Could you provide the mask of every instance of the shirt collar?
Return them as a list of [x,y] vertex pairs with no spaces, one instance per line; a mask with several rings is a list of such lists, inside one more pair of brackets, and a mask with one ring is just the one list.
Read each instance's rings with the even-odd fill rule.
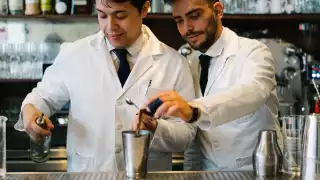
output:
[[226,40],[225,42],[226,37],[225,28],[224,29],[223,27],[222,32],[220,36],[215,43],[213,43],[205,53],[205,54],[209,56],[214,57],[220,56],[223,50],[225,45],[226,45]]
[[[126,48],[128,52],[131,56],[135,56],[138,55],[142,48],[145,41],[146,41],[146,37],[143,32],[142,32],[140,36],[138,38],[130,47]],[[107,38],[105,38],[106,40],[106,44],[109,50],[111,51],[115,49],[115,47],[109,42]]]

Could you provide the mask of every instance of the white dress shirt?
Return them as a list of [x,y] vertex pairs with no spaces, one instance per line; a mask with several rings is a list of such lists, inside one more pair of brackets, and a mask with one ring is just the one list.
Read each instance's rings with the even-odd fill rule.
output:
[[[126,49],[128,51],[127,58],[131,70],[132,70],[135,63],[141,51],[141,50],[145,44],[145,43],[148,39],[148,35],[144,33],[141,33],[141,34],[138,38],[131,46]],[[108,48],[110,51],[111,56],[116,69],[116,71],[118,71],[120,62],[117,56],[113,50],[116,48],[106,39],[106,43]]]

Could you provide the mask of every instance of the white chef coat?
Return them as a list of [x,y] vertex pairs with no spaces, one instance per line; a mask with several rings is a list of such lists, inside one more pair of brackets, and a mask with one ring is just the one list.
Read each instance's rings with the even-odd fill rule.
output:
[[[62,108],[64,104],[70,100],[71,104],[69,114],[67,138],[68,171],[72,172],[93,171],[109,171],[124,170],[121,132],[131,129],[131,121],[137,112],[136,108],[125,103],[127,97],[140,106],[146,101],[145,92],[150,80],[153,80],[149,91],[164,90],[176,90],[185,98],[189,100],[194,99],[195,95],[190,68],[187,60],[176,51],[158,40],[147,26],[142,25],[142,33],[147,36],[147,40],[136,60],[135,65],[124,86],[121,86],[116,70],[102,32],[71,43],[63,44],[60,52],[52,66],[48,67],[42,80],[23,101],[22,107],[26,104],[31,103],[47,116],[50,116]],[[159,120],[158,125],[164,132],[168,131],[173,132],[179,130],[179,134],[171,133],[170,142],[174,141],[179,150],[186,148],[195,135],[196,129],[190,124],[174,121],[169,121]],[[149,170],[171,170],[172,153],[150,151],[148,166]],[[160,138],[156,130],[152,144],[156,146]],[[23,123],[21,119],[14,127],[18,130],[23,131]],[[174,127],[174,123],[180,124]]]
[[[199,83],[200,69],[198,57],[201,53],[197,51],[193,51],[188,57],[191,64],[192,71],[198,98],[190,103],[200,108],[202,112],[200,119],[196,123],[199,128],[196,140],[200,140],[200,149],[202,158],[203,170],[252,170],[252,154],[257,142],[259,131],[263,129],[267,129],[276,130],[278,135],[278,142],[282,148],[282,136],[280,132],[279,123],[277,119],[278,107],[278,101],[276,93],[275,68],[275,64],[272,55],[266,45],[258,41],[240,37],[228,28],[224,27],[221,35],[217,41],[209,48],[205,54],[212,57],[208,81],[204,95],[202,96]],[[187,170],[194,170],[196,162],[199,156],[198,148],[194,146],[185,152],[191,159],[187,157],[186,162]]]

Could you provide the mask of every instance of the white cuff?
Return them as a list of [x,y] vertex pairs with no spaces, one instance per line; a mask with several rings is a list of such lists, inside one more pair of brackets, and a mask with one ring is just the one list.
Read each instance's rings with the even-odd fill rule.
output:
[[19,115],[19,119],[17,123],[14,125],[14,129],[16,129],[18,131],[25,131],[22,117],[22,110]]

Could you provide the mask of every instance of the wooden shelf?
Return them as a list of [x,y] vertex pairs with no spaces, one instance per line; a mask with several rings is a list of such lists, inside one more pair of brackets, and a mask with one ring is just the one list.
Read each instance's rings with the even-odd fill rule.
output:
[[98,17],[91,15],[29,15],[31,16],[23,15],[9,15],[7,16],[0,16],[0,20],[22,20],[20,19],[27,20],[54,20],[52,21],[59,20],[80,20],[78,19],[87,20],[92,20]]
[[0,83],[36,83],[40,81],[40,79],[0,79]]
[[[320,21],[320,14],[225,14],[223,18],[223,20],[229,21],[229,20],[252,21],[304,21],[309,22]],[[9,16],[0,16],[0,20],[13,20],[17,19],[30,20],[54,20],[52,21],[60,20],[64,21],[65,20],[95,20],[97,19],[96,15],[37,15],[33,16],[17,15],[16,16],[12,15],[7,15]],[[150,13],[147,17],[146,19],[171,20],[172,20],[172,18],[170,14],[164,13]]]
[[224,16],[223,19],[228,20],[235,20],[254,21],[320,21],[320,14],[232,14],[228,14]]
[[[91,15],[87,14],[89,15],[14,15],[0,16],[0,20],[22,20],[20,19],[27,20],[54,20],[52,21],[60,20],[64,21],[65,20],[96,20],[97,18],[97,16],[95,15]],[[146,19],[171,19],[171,15],[170,14],[158,13],[160,14],[157,13],[153,14],[149,14]]]

